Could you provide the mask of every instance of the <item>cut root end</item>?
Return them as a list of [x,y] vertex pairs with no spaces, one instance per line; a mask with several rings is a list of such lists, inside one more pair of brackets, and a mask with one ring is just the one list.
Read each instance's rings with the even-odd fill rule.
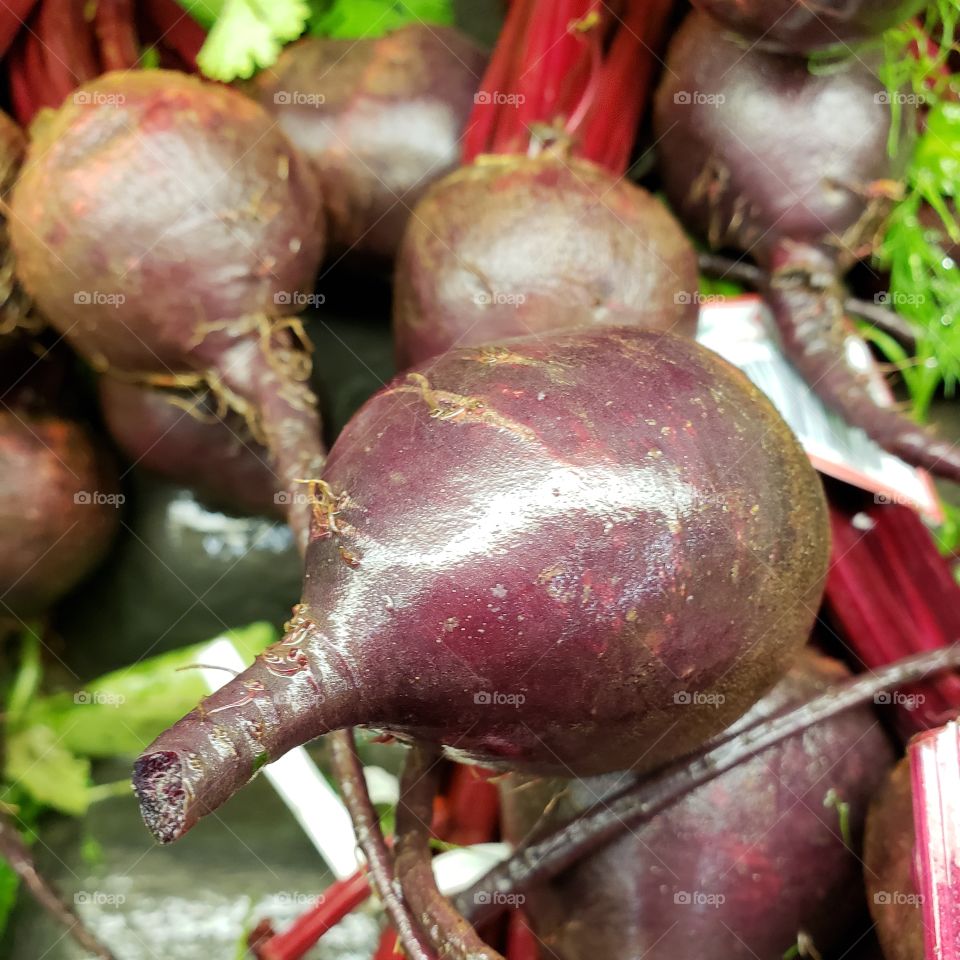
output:
[[186,821],[187,797],[180,756],[171,750],[142,755],[135,763],[133,783],[145,824],[160,844],[168,844],[180,838],[189,827]]

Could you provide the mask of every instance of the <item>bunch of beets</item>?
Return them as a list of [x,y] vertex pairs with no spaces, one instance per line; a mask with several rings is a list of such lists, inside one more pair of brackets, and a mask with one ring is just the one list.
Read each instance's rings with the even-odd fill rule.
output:
[[[143,750],[132,779],[147,827],[162,844],[176,840],[286,751],[326,733],[364,855],[363,868],[288,932],[259,928],[250,947],[261,960],[292,960],[373,890],[387,911],[378,957],[649,960],[812,958],[960,959],[956,905],[923,903],[935,867],[926,804],[956,818],[960,797],[938,793],[929,770],[957,763],[958,654],[960,591],[916,514],[822,479],[772,404],[736,368],[696,342],[700,264],[748,254],[780,349],[826,404],[901,459],[957,482],[960,448],[873,398],[868,383],[846,364],[845,275],[871,252],[922,117],[891,109],[872,40],[921,11],[920,0],[697,0],[689,13],[670,0],[512,0],[491,57],[454,29],[418,24],[363,41],[298,40],[271,70],[230,88],[193,76],[202,31],[189,20],[165,32],[166,3],[148,2],[138,27],[168,37],[163,69],[136,69],[136,25],[110,3],[45,65],[21,35],[8,52],[11,110],[30,130],[1,115],[0,454],[0,585],[6,629],[46,612],[97,565],[117,528],[118,455],[239,510],[283,516],[303,554],[303,591],[280,641]],[[368,400],[326,451],[300,308],[341,259],[356,273],[395,270],[392,322],[399,375]],[[361,772],[352,727],[375,728],[409,746],[393,840],[384,839]],[[503,839],[514,855],[452,901],[438,892],[430,865],[433,838],[461,844]],[[78,414],[71,349],[97,377],[98,412]],[[58,4],[41,2],[37,35],[55,36]],[[830,47],[831,69],[812,69],[808,58]]]

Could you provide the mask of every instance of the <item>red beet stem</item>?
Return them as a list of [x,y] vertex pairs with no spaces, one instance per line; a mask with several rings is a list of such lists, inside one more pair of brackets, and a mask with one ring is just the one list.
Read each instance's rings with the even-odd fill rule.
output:
[[158,35],[154,44],[170,48],[190,71],[198,71],[197,57],[206,38],[203,28],[173,0],[149,0],[144,5],[143,13]]
[[510,916],[507,938],[507,960],[539,960],[540,956],[538,941],[522,912],[516,911]]
[[922,904],[925,956],[930,960],[960,960],[960,724],[954,720],[940,729],[923,733],[913,739],[909,747],[912,788],[917,871],[916,881]]
[[37,107],[33,99],[34,92],[30,80],[26,59],[26,47],[29,34],[21,33],[7,55],[8,71],[13,112],[19,122],[24,126],[28,124],[36,112]]
[[[881,667],[909,654],[943,647],[960,637],[960,588],[926,527],[914,511],[901,505],[875,504],[861,511],[831,505],[833,552],[826,588],[826,600],[844,639],[862,663],[869,668]],[[921,729],[938,725],[960,711],[960,676],[947,672],[903,692],[895,705],[898,727],[908,736]]]
[[0,57],[6,54],[16,36],[21,30],[38,0],[5,0],[2,11],[0,11]]
[[290,929],[259,944],[253,949],[258,960],[300,960],[325,933],[336,925],[370,896],[371,890],[365,871],[361,870],[327,888],[320,900],[313,908],[298,918]]
[[81,84],[96,77],[101,71],[93,50],[93,40],[91,28],[83,13],[82,6],[71,0],[45,0],[40,6],[35,40],[42,44],[49,92],[53,99],[48,105],[56,107]]
[[879,693],[923,679],[932,674],[960,665],[960,643],[947,648],[917,655],[839,685],[811,701],[709,745],[700,752],[668,766],[661,773],[645,779],[588,810],[560,829],[519,849],[511,858],[495,867],[455,899],[455,906],[475,924],[489,921],[505,910],[506,894],[524,891],[553,877],[589,853],[614,840],[625,829],[647,821],[684,796],[728,770],[808,728],[873,699]]
[[960,446],[938,438],[932,432],[893,408],[879,406],[870,392],[868,379],[847,366],[845,346],[848,330],[843,310],[844,295],[833,273],[814,273],[806,267],[788,263],[772,273],[765,295],[772,312],[784,354],[825,403],[842,415],[847,422],[862,429],[883,448],[909,463],[960,483]]
[[414,744],[407,756],[401,782],[401,793],[397,808],[396,873],[406,901],[441,956],[458,960],[504,960],[501,954],[489,947],[480,937],[474,928],[438,889],[432,868],[430,844],[433,803],[438,787],[441,762],[438,752]]
[[134,23],[132,0],[98,0],[95,14],[94,27],[99,47],[100,59],[104,70],[133,69],[139,61],[138,40]]

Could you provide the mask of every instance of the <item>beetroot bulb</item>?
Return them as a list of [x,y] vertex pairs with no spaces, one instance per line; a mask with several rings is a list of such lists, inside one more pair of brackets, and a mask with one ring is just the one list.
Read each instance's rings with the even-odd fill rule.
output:
[[[367,725],[447,747],[455,757],[545,772],[597,773],[641,763],[647,768],[694,747],[738,716],[781,676],[806,638],[820,598],[827,557],[826,515],[820,483],[794,437],[765,398],[735,368],[691,340],[622,328],[513,340],[498,347],[457,349],[398,379],[370,399],[339,435],[324,471],[307,558],[303,595],[284,639],[152,744],[137,761],[134,781],[147,824],[161,841],[171,841],[238,790],[263,765],[301,743],[340,726]],[[721,707],[697,699],[678,713],[676,697],[718,694]]]
[[393,260],[412,207],[429,185],[459,165],[460,141],[487,58],[484,53],[455,29],[416,23],[379,38],[352,40],[306,38],[286,48],[273,68],[260,73],[248,89],[318,171],[332,248]]
[[134,465],[150,470],[177,484],[189,486],[214,503],[247,513],[275,514],[282,511],[285,496],[277,491],[277,480],[270,466],[269,452],[252,438],[247,422],[234,412],[223,413],[209,391],[195,392],[165,390],[104,376],[99,383],[101,407],[107,428],[118,447]]
[[883,31],[905,21],[925,7],[925,0],[818,0],[816,4],[803,0],[693,0],[694,5],[713,16],[719,23],[735,31],[762,48],[791,53],[810,53],[817,50],[863,43],[879,36]]
[[[727,771],[544,885],[529,892],[523,907],[549,956],[562,960],[582,960],[599,956],[625,960],[771,958],[786,955],[803,931],[819,952],[800,955],[840,956],[858,940],[867,924],[859,852],[868,802],[894,760],[893,747],[871,706],[864,706],[817,724]],[[504,830],[508,838],[517,843],[532,832],[545,833],[640,778],[631,773],[580,780],[531,780],[514,776],[502,784]],[[788,675],[731,729],[737,729],[813,699],[850,675],[840,663],[808,649]],[[837,803],[849,804],[845,822],[840,819]]]
[[[109,73],[88,84],[55,113],[36,126],[29,156],[12,198],[10,227],[18,274],[46,317],[97,370],[164,386],[210,387],[226,404],[243,413],[270,449],[281,486],[293,490],[296,479],[314,477],[320,468],[319,424],[300,354],[281,314],[313,280],[322,252],[321,199],[305,162],[259,106],[236,91],[174,72],[152,70]],[[308,513],[309,506],[301,496],[296,509]]]
[[[586,325],[631,324],[692,335],[697,321],[697,265],[693,249],[666,206],[625,177],[655,47],[670,4],[632,0],[619,20],[603,5],[591,21],[591,0],[557,3],[552,0],[518,0],[513,4],[484,80],[466,137],[465,166],[434,185],[414,209],[397,258],[393,320],[399,366],[420,362],[449,348]],[[571,26],[579,15],[586,26],[580,33]]]
[[[29,302],[22,289],[16,281],[14,259],[10,248],[6,215],[0,217],[0,336],[4,336],[19,327],[23,327],[29,310]],[[6,203],[20,169],[26,150],[26,139],[20,127],[6,114],[0,111],[0,198]],[[4,350],[4,344],[0,341],[0,350]]]
[[825,73],[814,73],[804,60],[764,53],[725,34],[704,14],[692,13],[671,41],[667,67],[656,95],[654,117],[664,185],[674,210],[714,248],[732,247],[750,252],[771,277],[765,292],[785,354],[823,400],[893,454],[953,480],[960,480],[960,450],[894,409],[877,406],[867,380],[846,365],[844,345],[851,328],[844,317],[842,275],[871,243],[893,182],[903,171],[911,117],[905,109],[898,159],[891,160],[887,147],[892,117],[885,88],[860,58],[853,58]]

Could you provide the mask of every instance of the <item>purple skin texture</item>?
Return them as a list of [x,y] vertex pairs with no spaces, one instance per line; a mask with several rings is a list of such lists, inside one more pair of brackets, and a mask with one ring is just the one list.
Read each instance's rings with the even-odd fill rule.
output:
[[[548,773],[593,774],[640,764],[647,769],[694,748],[740,715],[782,676],[805,641],[820,598],[827,560],[828,532],[821,484],[795,439],[768,401],[727,362],[687,339],[622,327],[509,341],[497,347],[453,350],[378,392],[356,415],[336,441],[318,490],[302,598],[283,640],[151,745],[137,762],[134,780],[146,822],[160,841],[171,841],[238,790],[264,763],[323,733],[346,725],[368,725],[444,746],[457,758]],[[722,696],[722,707],[695,702],[678,712],[676,699],[695,692]]]
[[119,507],[108,499],[120,489],[110,460],[95,446],[83,425],[56,417],[4,410],[0,412],[0,616],[31,617],[44,611],[92,570],[103,557],[119,524]]
[[763,48],[782,53],[802,54],[824,49],[859,44],[879,36],[883,31],[905,21],[923,9],[926,0],[816,0],[815,4],[807,0],[693,0],[694,5],[712,16],[720,23]]
[[169,386],[210,386],[246,416],[259,420],[283,487],[292,490],[296,478],[317,476],[322,458],[317,451],[320,429],[313,400],[294,361],[290,335],[276,320],[289,312],[298,292],[312,285],[323,247],[321,201],[310,169],[264,110],[239,92],[175,72],[153,70],[108,73],[88,84],[36,128],[27,162],[12,196],[10,227],[19,277],[43,313],[94,368]]
[[[547,948],[544,954],[559,960],[591,960],[597,956],[629,960],[672,960],[695,957],[705,960],[749,960],[782,957],[796,942],[800,929],[810,936],[821,956],[840,956],[858,940],[867,922],[858,852],[869,800],[895,758],[892,745],[869,705],[821,723],[719,776],[653,819],[528,895],[524,909]],[[507,779],[502,786],[505,833],[513,842],[548,831],[638,778],[632,772],[578,781]],[[840,663],[808,650],[787,676],[735,726],[739,727],[811,698],[850,675]],[[849,830],[854,849],[845,846],[837,808],[823,802],[831,788],[849,806]]]
[[178,484],[189,486],[213,502],[245,513],[282,514],[283,497],[277,496],[279,482],[271,468],[269,452],[253,439],[244,419],[228,411],[222,418],[209,393],[163,390],[106,376],[100,378],[99,391],[104,420],[112,438],[123,453],[134,465],[154,472]]
[[916,465],[960,482],[960,451],[894,409],[879,407],[871,396],[867,381],[844,362],[844,344],[851,330],[843,311],[842,275],[869,246],[889,202],[889,192],[908,158],[913,112],[905,108],[898,157],[891,160],[886,149],[892,114],[884,86],[859,57],[823,74],[811,73],[806,61],[763,52],[726,35],[707,15],[693,12],[671,41],[664,75],[655,97],[654,121],[664,185],[672,206],[685,223],[717,249],[733,247],[751,253],[772,278],[765,292],[784,353],[825,402],[891,452]]
[[908,759],[903,759],[890,773],[870,808],[866,827],[864,857],[864,873],[870,910],[885,960],[924,960],[923,916],[914,880],[915,842],[910,765]]
[[418,205],[405,235],[397,261],[393,320],[399,367],[404,368],[455,347],[476,345],[505,338],[600,324],[631,324],[691,336],[696,330],[698,277],[695,252],[677,222],[663,204],[624,178],[617,179],[595,164],[552,152],[533,158],[512,155],[483,157],[435,184]]
[[332,247],[338,252],[362,253],[393,260],[412,209],[429,185],[455,168],[460,163],[460,143],[486,63],[486,55],[456,29],[414,23],[381,38],[354,40],[308,38],[286,48],[274,68],[261,72],[247,90],[275,118],[297,148],[313,163],[320,179]]

